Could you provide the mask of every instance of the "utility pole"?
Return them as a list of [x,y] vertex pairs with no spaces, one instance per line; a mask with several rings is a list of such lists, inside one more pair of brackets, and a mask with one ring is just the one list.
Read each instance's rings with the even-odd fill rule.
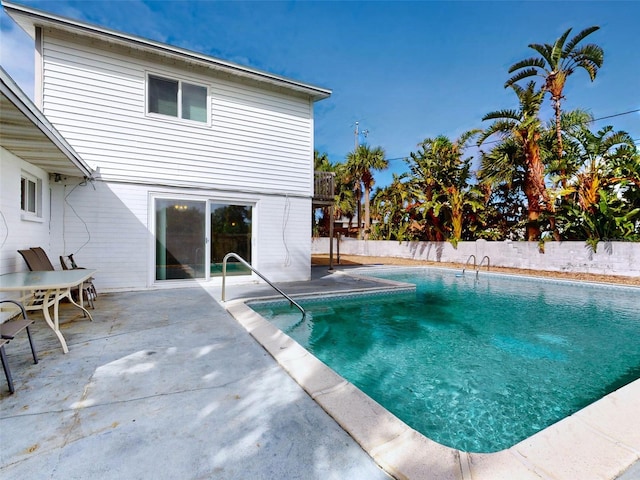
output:
[[354,144],[355,150],[354,148],[354,153],[356,153],[359,146],[359,136],[360,132],[364,137],[368,136],[369,131],[364,129],[361,133],[359,130],[359,122],[355,122],[354,140]]

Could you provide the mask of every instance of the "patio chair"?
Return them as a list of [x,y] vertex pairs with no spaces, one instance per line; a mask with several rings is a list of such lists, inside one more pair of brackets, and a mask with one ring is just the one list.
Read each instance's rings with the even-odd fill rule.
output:
[[[84,289],[85,297],[92,308],[95,308],[93,302],[97,297],[97,291],[93,283],[93,277],[91,277],[85,283],[83,287]],[[60,256],[59,258],[61,266],[63,270],[76,269],[84,269],[84,267],[79,267],[76,263],[73,257],[73,254],[69,254],[68,256]]]
[[26,250],[18,250],[18,253],[22,256],[26,263],[30,271],[53,271],[54,268],[50,261],[43,262],[40,256],[37,252],[32,249]]
[[[27,250],[18,250],[18,251],[25,261],[30,271],[54,271],[55,269],[44,249],[40,247],[32,247]],[[82,285],[82,293],[87,300],[88,305],[93,309],[96,309],[93,301],[95,297],[94,293],[95,289],[92,282],[93,279],[90,279]],[[81,295],[80,287],[71,290],[75,300]],[[42,292],[34,292],[34,297],[35,301],[42,301]]]
[[38,270],[45,271],[43,270],[50,271],[56,270],[53,265],[45,251],[45,250],[40,247],[31,247],[30,250],[34,252],[43,268],[39,268]]
[[38,363],[37,355],[29,327],[34,322],[27,317],[26,310],[22,304],[14,300],[2,300],[0,303],[12,303],[19,307],[22,314],[22,318],[12,319],[6,321],[0,325],[0,356],[3,368],[11,395],[15,391],[12,377],[5,350],[5,345],[15,338],[16,335],[23,330],[26,330],[32,353],[34,361],[34,365]]

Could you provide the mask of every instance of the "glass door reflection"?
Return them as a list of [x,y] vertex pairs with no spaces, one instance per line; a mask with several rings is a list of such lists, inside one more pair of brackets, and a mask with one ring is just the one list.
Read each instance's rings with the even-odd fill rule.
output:
[[206,201],[191,201],[175,199],[156,199],[155,205],[156,225],[156,280],[167,280],[201,278],[205,278],[205,219]]
[[[211,235],[210,256],[210,276],[222,276],[222,262],[225,255],[231,252],[236,253],[251,264],[252,216],[252,206],[236,205],[210,202],[210,231]],[[233,259],[229,259],[227,263],[227,275],[247,275],[252,274],[248,268]]]

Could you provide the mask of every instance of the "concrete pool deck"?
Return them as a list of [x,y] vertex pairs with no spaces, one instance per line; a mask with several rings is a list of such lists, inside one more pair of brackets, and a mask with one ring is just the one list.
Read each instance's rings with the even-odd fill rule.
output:
[[[226,306],[240,325],[213,299],[220,299],[220,287],[193,288],[106,294],[99,297],[94,322],[87,321],[66,306],[62,318],[73,318],[62,327],[71,351],[65,356],[52,332],[37,315],[34,336],[41,361],[33,366],[26,337],[14,339],[7,348],[16,386],[15,395],[0,387],[0,475],[7,478],[127,478],[388,479],[377,463],[398,478],[441,479],[630,479],[637,478],[640,453],[639,380],[508,450],[488,455],[467,454],[438,445],[410,429],[245,306],[241,298],[272,296],[272,290],[264,284],[228,286]],[[326,268],[314,269],[312,281],[278,285],[288,293],[298,294],[379,288],[377,281],[341,275],[327,275]],[[265,347],[271,357],[248,335],[245,329]],[[278,363],[299,383],[294,382]]]

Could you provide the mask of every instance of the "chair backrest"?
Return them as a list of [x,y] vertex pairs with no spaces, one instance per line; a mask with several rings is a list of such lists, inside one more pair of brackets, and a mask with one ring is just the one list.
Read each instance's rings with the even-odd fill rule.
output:
[[18,250],[18,252],[22,257],[31,271],[35,271],[40,272],[50,270],[54,270],[53,266],[49,260],[46,253],[41,249],[44,254],[45,261],[43,261],[41,256],[39,255],[37,251],[32,248],[28,250]]
[[41,263],[37,255],[34,251],[29,249],[30,250],[18,250],[18,253],[23,257],[30,271],[42,271]]
[[59,258],[61,266],[63,270],[75,269],[79,269],[78,265],[74,262],[73,254],[71,254],[67,256],[60,256]]
[[44,268],[40,268],[37,270],[47,270],[51,271],[55,270],[54,266],[49,259],[45,251],[40,247],[31,247],[30,249],[36,254],[40,262],[40,265]]

